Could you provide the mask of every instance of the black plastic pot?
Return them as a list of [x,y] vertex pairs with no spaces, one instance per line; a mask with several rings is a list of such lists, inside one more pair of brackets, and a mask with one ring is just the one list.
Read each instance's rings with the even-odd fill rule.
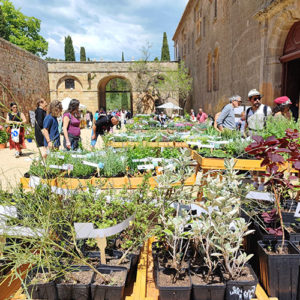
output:
[[28,286],[28,293],[31,297],[33,299],[43,299],[56,300],[58,299],[57,296],[56,284],[54,282],[50,282],[50,283],[41,284],[37,284]]
[[35,277],[37,273],[48,273],[48,269],[47,268],[41,269],[43,268],[36,269],[38,268],[33,268],[35,269],[31,270],[26,279],[26,283],[31,285],[27,286],[28,292],[32,299],[45,299],[56,300],[58,299],[56,287],[56,283],[54,282],[42,283],[34,284],[30,284],[31,280]]
[[[193,277],[191,275],[192,285],[192,300],[224,300],[226,285],[225,283],[211,284],[200,284],[196,283],[193,281]],[[202,269],[204,268],[193,268],[192,272],[196,273],[200,274]]]
[[289,254],[276,254],[270,255],[265,251],[269,245],[272,247],[277,247],[281,245],[280,241],[276,243],[271,243],[271,245],[266,242],[258,241],[258,249],[260,264],[260,280],[264,288],[270,297],[276,297],[281,300],[296,300],[298,296],[298,284],[299,276],[300,256],[300,252],[295,245],[289,241],[285,241],[285,244],[288,249]]
[[[76,300],[89,300],[90,298],[90,284],[76,284],[64,283],[61,283],[57,284],[57,291],[59,300],[71,300],[69,299]],[[69,271],[73,272],[86,271],[90,271],[91,269],[87,266],[72,266]],[[92,276],[91,279],[92,281]]]
[[295,219],[294,214],[296,212],[282,212],[282,216],[284,224],[285,223],[295,223]]
[[256,232],[255,234],[256,236],[256,240],[259,241],[259,240],[266,241],[276,241],[282,239],[282,236],[278,236],[271,234],[269,234],[260,227],[259,224],[255,223],[254,224]]
[[288,239],[292,242],[299,242],[300,240],[300,224],[298,223],[292,225],[290,224],[284,224],[287,226],[292,226],[296,231],[297,232],[293,233],[288,232]]
[[189,276],[189,280],[190,282],[188,286],[161,286],[159,274],[161,272],[165,272],[165,270],[157,270],[157,288],[159,289],[160,295],[160,300],[186,300],[190,299],[191,295],[192,286],[190,278]]
[[244,265],[249,268],[250,272],[254,279],[250,281],[245,281],[231,280],[227,281],[226,286],[226,300],[250,300],[255,297],[256,286],[257,286],[258,281],[257,277],[252,268],[249,264]]
[[[121,284],[117,286],[113,285],[99,285],[94,283],[96,274],[94,273],[91,286],[91,299],[94,300],[104,300],[109,299],[118,300],[122,300],[124,295],[125,280]],[[102,266],[97,267],[97,269],[101,274],[108,275],[113,273],[114,272],[126,272],[127,274],[127,269],[124,267]],[[125,277],[126,279],[126,274]]]

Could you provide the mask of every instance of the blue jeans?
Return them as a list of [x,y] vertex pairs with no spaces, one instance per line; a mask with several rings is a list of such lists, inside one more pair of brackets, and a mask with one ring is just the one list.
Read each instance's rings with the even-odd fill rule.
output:
[[[94,147],[95,147],[97,140],[99,134],[96,133],[96,138],[95,139],[91,139],[91,146]],[[91,137],[92,137],[94,133],[92,128],[92,132]]]

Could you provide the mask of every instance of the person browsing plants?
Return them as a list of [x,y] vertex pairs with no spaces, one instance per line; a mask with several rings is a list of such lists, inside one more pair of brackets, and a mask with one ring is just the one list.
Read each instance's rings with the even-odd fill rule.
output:
[[97,121],[94,122],[93,127],[93,134],[91,140],[91,146],[94,147],[97,141],[97,139],[99,135],[103,135],[110,130],[113,126],[118,125],[119,121],[118,117],[110,115],[106,116],[99,116],[97,120]]
[[265,126],[267,117],[272,114],[272,111],[270,107],[261,103],[262,96],[259,91],[255,90],[257,89],[253,89],[249,91],[248,95],[248,99],[251,103],[251,107],[249,107],[246,111],[246,128],[248,128],[250,135],[251,135],[257,131],[263,129]]
[[62,110],[62,106],[61,102],[57,100],[53,100],[50,104],[49,113],[44,119],[42,132],[44,136],[44,146],[49,149],[56,148],[58,149],[60,145],[60,136],[58,128],[58,124],[57,117],[61,116]]
[[68,110],[64,113],[63,118],[63,129],[64,139],[63,143],[66,150],[77,150],[79,146],[80,138],[80,115],[79,108],[80,102],[76,99],[72,99],[69,104]]
[[[10,125],[8,130],[10,134],[9,140],[10,150],[14,149],[16,150],[15,155],[16,158],[23,154],[21,150],[26,148],[25,141],[25,133],[23,124],[27,123],[26,122],[26,118],[23,113],[19,112],[17,104],[13,101],[10,105],[10,107],[11,111],[7,114],[6,123]],[[13,134],[15,136],[12,136],[12,132]]]
[[276,105],[272,112],[273,116],[278,117],[283,117],[289,119],[290,121],[292,117],[291,115],[290,106],[292,103],[290,99],[286,96],[282,96],[275,99],[274,102]]
[[41,98],[37,100],[37,108],[35,111],[35,135],[36,143],[38,147],[43,147],[44,145],[44,137],[41,130],[43,129],[43,123],[46,116],[47,102],[42,98]]
[[240,104],[242,102],[240,96],[233,96],[228,99],[230,103],[225,106],[222,110],[220,114],[217,119],[217,128],[221,131],[223,131],[225,127],[226,128],[231,130],[235,130],[236,128],[234,109],[235,108],[237,108]]

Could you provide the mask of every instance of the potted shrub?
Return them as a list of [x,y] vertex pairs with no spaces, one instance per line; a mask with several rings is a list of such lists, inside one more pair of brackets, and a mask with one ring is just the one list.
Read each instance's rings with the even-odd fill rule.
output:
[[4,127],[0,125],[0,149],[2,149],[6,148],[6,145],[9,139],[9,137]]
[[294,189],[294,186],[290,180],[297,180],[297,177],[291,176],[285,176],[284,172],[287,171],[289,175],[291,168],[300,171],[299,131],[295,130],[287,129],[283,138],[278,139],[273,136],[264,139],[259,136],[253,136],[254,142],[247,147],[246,151],[254,155],[259,158],[263,159],[262,165],[266,166],[266,174],[267,180],[266,184],[274,194],[275,202],[275,209],[278,214],[282,231],[282,237],[281,241],[258,241],[258,247],[260,266],[260,277],[263,285],[269,295],[270,296],[288,300],[296,299],[299,275],[300,253],[298,249],[285,238],[285,226],[282,214],[282,196],[283,190],[290,189]]
[[[214,176],[208,176],[205,191],[206,200],[203,205],[206,214],[201,218],[202,224],[197,232],[201,234],[196,237],[205,239],[200,242],[201,253],[204,253],[204,261],[208,271],[207,275],[211,276],[216,268],[216,264],[220,265],[223,276],[226,281],[226,299],[250,299],[254,297],[257,282],[257,278],[250,265],[245,264],[252,258],[252,254],[248,255],[241,249],[244,237],[252,233],[254,231],[249,229],[249,224],[247,224],[244,218],[239,217],[242,201],[248,192],[248,187],[244,187],[241,175],[237,175],[237,172],[233,170],[234,166],[234,159],[225,161],[226,170],[224,174],[218,174]],[[216,258],[217,262],[213,259]]]
[[25,137],[30,144],[35,138],[35,135],[34,128],[33,128],[29,126],[26,129],[25,133]]

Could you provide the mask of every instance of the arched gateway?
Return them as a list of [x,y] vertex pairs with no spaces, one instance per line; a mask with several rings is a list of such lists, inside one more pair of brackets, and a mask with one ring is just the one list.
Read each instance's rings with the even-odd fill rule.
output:
[[291,28],[286,39],[284,47],[283,55],[280,59],[283,65],[282,88],[282,95],[287,95],[291,99],[292,103],[291,109],[294,117],[298,119],[299,115],[299,109],[300,87],[300,21],[295,23]]

